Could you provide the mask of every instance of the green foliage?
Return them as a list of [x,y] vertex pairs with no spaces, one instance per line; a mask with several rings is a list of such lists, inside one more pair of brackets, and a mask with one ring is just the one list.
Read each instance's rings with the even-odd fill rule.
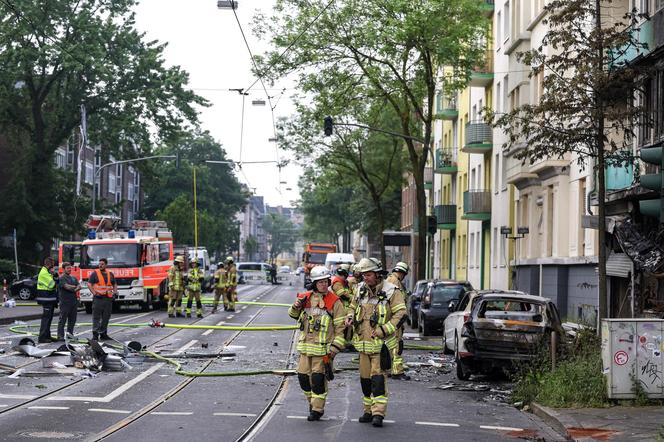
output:
[[0,172],[9,174],[6,187],[0,190],[0,233],[17,227],[22,253],[31,258],[45,254],[53,238],[69,235],[80,226],[87,215],[85,199],[75,197],[71,179],[53,168],[53,158],[56,148],[64,144],[80,124],[81,104],[86,107],[90,145],[101,145],[105,155],[115,154],[116,158],[139,156],[151,151],[152,142],[174,138],[186,125],[197,123],[196,105],[206,105],[204,100],[185,88],[189,76],[178,67],[165,67],[163,57],[164,45],[146,39],[136,30],[133,12],[134,0],[56,0],[41,2],[14,0],[0,5],[0,67],[0,126],[3,148],[9,151],[7,164]]
[[268,240],[268,250],[270,262],[273,263],[278,255],[283,252],[288,252],[293,253],[296,240],[298,239],[299,235],[295,225],[286,217],[278,213],[269,213],[264,217],[262,226]]
[[535,401],[549,407],[601,407],[609,405],[606,395],[606,381],[602,372],[601,345],[598,337],[591,331],[581,331],[573,343],[565,345],[561,348],[559,359],[555,370],[551,370],[551,362],[548,348],[543,345],[543,350],[532,364],[524,365],[518,374],[513,394],[513,400],[527,403]]
[[199,236],[198,245],[207,247],[209,251],[225,254],[238,248],[239,228],[234,216],[246,203],[247,195],[233,174],[229,164],[206,164],[204,160],[226,161],[225,150],[206,132],[195,132],[184,136],[179,142],[161,147],[159,152],[169,156],[179,152],[181,167],[177,168],[175,162],[154,162],[144,178],[144,188],[148,196],[145,201],[145,217],[166,220],[173,232],[176,243],[194,245],[193,188],[193,167],[196,167],[196,177]]
[[250,261],[254,260],[253,256],[258,250],[259,245],[256,237],[252,235],[248,235],[245,239],[243,246],[246,254],[249,258]]

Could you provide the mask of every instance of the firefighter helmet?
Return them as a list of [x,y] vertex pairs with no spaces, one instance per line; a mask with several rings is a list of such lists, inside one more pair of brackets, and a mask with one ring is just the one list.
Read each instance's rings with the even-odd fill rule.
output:
[[393,270],[393,272],[401,272],[405,274],[408,274],[409,272],[409,267],[407,263],[403,262],[398,262],[395,266]]
[[329,279],[330,277],[330,273],[328,269],[326,267],[322,266],[316,266],[311,269],[310,274],[310,278],[312,282],[314,282],[325,279]]
[[356,266],[356,270],[360,273],[373,272],[378,272],[382,271],[382,266],[380,265],[380,261],[367,258],[362,258]]
[[195,258],[191,258],[189,263],[191,264],[195,264],[197,265],[199,264],[197,259]]
[[175,256],[174,262],[179,263],[184,263],[184,257],[180,255],[176,257]]
[[226,263],[233,263],[234,261],[234,260],[232,256],[228,256],[225,260]]
[[350,265],[348,264],[341,264],[337,267],[336,272],[337,274],[346,277],[348,277],[350,268]]

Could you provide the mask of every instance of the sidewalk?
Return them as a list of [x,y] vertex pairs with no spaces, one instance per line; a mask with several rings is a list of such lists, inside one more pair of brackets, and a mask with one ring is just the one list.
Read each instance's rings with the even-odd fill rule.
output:
[[664,440],[664,406],[638,407],[618,406],[607,408],[553,409],[534,403],[532,405],[533,412],[558,432],[569,440],[580,441],[626,441],[631,440],[654,441]]
[[[35,306],[33,307],[16,307],[12,308],[0,307],[0,325],[12,324],[15,320],[22,321],[27,321],[35,319],[40,319],[42,315],[42,306]],[[54,316],[56,319],[59,314],[59,309],[56,309]]]

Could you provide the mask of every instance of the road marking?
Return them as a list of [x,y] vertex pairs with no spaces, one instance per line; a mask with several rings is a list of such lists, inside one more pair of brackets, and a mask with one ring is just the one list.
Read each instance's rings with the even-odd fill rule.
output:
[[155,411],[157,412],[152,412],[149,414],[154,415],[175,415],[184,416],[193,415],[193,412],[163,412]]
[[289,419],[307,419],[307,417],[305,416],[296,416],[290,415],[286,417]]
[[40,410],[69,410],[70,408],[71,407],[55,406],[31,406],[27,408],[29,409]]
[[164,363],[157,363],[157,364],[126,383],[122,385],[107,395],[103,397],[75,396],[55,396],[46,399],[50,401],[74,401],[95,402],[108,403],[115,399],[128,390],[164,366]]
[[129,414],[132,412],[127,410],[107,409],[92,408],[87,411],[94,412],[112,413],[119,414]]
[[[383,422],[386,423],[395,423],[395,421],[394,420],[390,420],[384,419]],[[357,419],[352,419],[351,421],[355,422],[359,422],[359,420]]]
[[[213,332],[214,331],[215,331],[214,329],[210,329],[203,333],[202,332],[202,336],[207,336]],[[225,321],[222,320],[215,325],[218,326],[225,324]]]
[[507,431],[518,431],[520,432],[525,430],[521,428],[506,427],[498,426],[492,426],[480,425],[481,430],[482,429],[494,430]]
[[228,315],[227,318],[227,319],[231,319],[235,316],[231,314],[232,315]]
[[245,310],[247,308],[246,304],[245,306],[243,306],[242,305],[241,310]]
[[421,421],[416,421],[415,424],[420,425],[434,426],[447,427],[458,427],[461,425],[457,424],[451,423],[429,422]]
[[0,394],[0,399],[12,399],[27,400],[31,400],[37,398],[37,396],[35,395],[26,395],[6,394]]
[[228,416],[247,417],[256,417],[257,415],[258,414],[248,413],[242,413],[222,412],[216,412],[218,413],[213,413],[214,416]]
[[0,408],[8,407],[10,405],[4,404],[0,404]]

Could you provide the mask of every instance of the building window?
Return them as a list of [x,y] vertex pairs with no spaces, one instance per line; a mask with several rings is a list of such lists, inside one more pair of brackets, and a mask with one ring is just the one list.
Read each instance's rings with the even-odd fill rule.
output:
[[133,201],[134,199],[134,188],[133,183],[129,183],[127,187],[127,198],[129,201]]
[[115,204],[119,204],[120,203],[122,198],[121,196],[121,192],[117,191],[115,195]]
[[500,50],[501,42],[503,41],[502,36],[502,11],[498,11],[496,15],[496,35],[495,39],[496,43],[496,50]]
[[504,37],[503,42],[507,42],[511,34],[510,25],[510,9],[509,0],[505,2],[503,10],[503,33]]
[[93,163],[86,161],[84,167],[85,167],[84,172],[85,177],[84,178],[85,183],[90,184],[90,185],[93,183],[94,167]]
[[95,148],[95,165],[98,169],[101,165],[101,149],[99,148]]
[[664,0],[655,0],[655,12],[656,12],[661,9],[664,8]]
[[115,194],[116,190],[116,176],[114,172],[113,171],[109,171],[108,178],[108,193],[113,194]]
[[469,251],[469,268],[474,268],[475,264],[475,234],[471,232],[470,236]]
[[501,83],[497,81],[496,88],[496,99],[495,106],[496,112],[501,113],[502,109],[501,105],[502,101],[501,90]]
[[139,200],[137,199],[136,198],[133,202],[133,209],[136,214],[139,210]]
[[499,240],[498,233],[498,229],[494,226],[493,233],[492,249],[493,253],[492,260],[493,260],[492,265],[494,268],[497,267],[499,258],[498,255],[498,245],[497,247]]
[[494,185],[493,187],[494,193],[498,193],[498,192],[500,188],[500,179],[499,181],[500,174],[499,176],[500,163],[499,158],[500,160],[500,156],[499,154],[495,154],[494,167]]
[[501,190],[503,191],[507,190],[507,164],[505,156],[501,156],[502,161],[501,162],[501,183],[502,187]]

